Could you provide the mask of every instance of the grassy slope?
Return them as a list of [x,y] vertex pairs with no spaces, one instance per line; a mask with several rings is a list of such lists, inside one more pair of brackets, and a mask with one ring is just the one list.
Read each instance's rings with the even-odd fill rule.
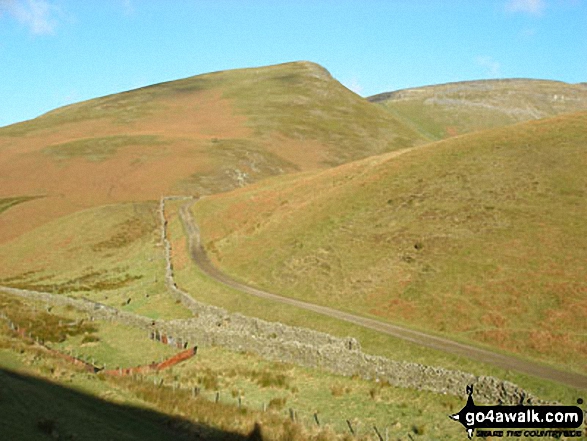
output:
[[[64,440],[76,433],[75,439],[170,439],[193,429],[207,434],[206,439],[221,437],[229,431],[245,436],[258,420],[269,440],[287,439],[292,440],[315,439],[319,434],[312,415],[317,411],[322,425],[328,427],[318,439],[334,441],[333,429],[340,434],[347,432],[345,420],[350,419],[363,436],[370,433],[374,424],[394,437],[404,437],[408,434],[420,434],[422,439],[454,439],[463,429],[446,418],[446,413],[457,411],[462,405],[462,398],[389,387],[385,384],[338,376],[279,363],[265,361],[254,355],[236,353],[217,348],[200,348],[196,357],[169,370],[129,379],[106,378],[86,373],[71,366],[39,348],[27,343],[10,331],[4,320],[0,320],[0,409],[3,413],[2,434],[12,440],[47,439],[42,422],[50,422]],[[99,321],[81,323],[82,314],[69,308],[54,308],[52,322],[48,322],[42,303],[14,299],[0,294],[0,305],[8,317],[27,328],[35,336],[43,337],[50,346],[64,349],[77,344],[82,334],[98,337],[98,342],[77,346],[75,352],[84,358],[95,357],[98,364],[114,365],[108,357],[126,355],[129,365],[149,363],[152,358],[168,356],[173,349],[129,332],[112,339],[111,324]],[[289,407],[296,410],[301,426],[285,424]],[[101,353],[95,348],[112,343],[109,353]],[[190,395],[193,387],[201,387],[201,392],[196,400]],[[240,395],[245,409],[237,409],[237,399]],[[220,392],[220,404],[214,404],[216,390]],[[60,344],[55,343],[61,334],[67,339]],[[171,428],[176,428],[179,433],[165,435]],[[187,421],[171,423],[178,416]],[[263,405],[269,405],[269,411],[262,414]],[[174,384],[183,390],[173,392]]]
[[320,66],[305,61],[268,67],[212,73],[156,85],[63,107],[29,121],[0,128],[0,198],[31,196],[46,196],[7,210],[0,219],[0,241],[7,240],[47,221],[82,208],[117,202],[153,200],[170,193],[214,193],[228,190],[269,176],[300,170],[322,168],[417,143],[423,138],[396,120],[393,116],[343,87]]
[[510,371],[506,371],[468,358],[455,356],[442,351],[436,351],[362,327],[291,306],[263,299],[234,290],[206,276],[190,259],[186,249],[186,237],[177,214],[181,202],[168,204],[169,236],[171,241],[175,279],[179,286],[193,297],[205,303],[218,306],[231,311],[266,320],[313,329],[342,337],[352,336],[358,340],[365,353],[383,356],[394,360],[414,362],[430,366],[436,366],[468,372],[478,375],[488,375],[510,381],[545,399],[564,402],[574,402],[576,396],[580,396],[583,392],[562,385]]
[[[2,431],[4,439],[29,441],[52,439],[52,433],[55,439],[93,440],[98,439],[137,440],[189,439],[186,435],[182,435],[167,428],[165,416],[150,411],[104,401],[90,395],[49,382],[43,379],[0,368],[0,383],[5,394],[11,398],[0,401],[0,408],[3,414]],[[4,365],[4,360],[0,358],[0,367]]]
[[[59,435],[60,439],[76,439],[80,440],[103,439],[138,440],[175,438],[188,439],[180,433],[170,429],[167,423],[171,417],[153,411],[130,406],[146,407],[146,403],[139,400],[127,391],[74,367],[24,340],[9,329],[6,321],[2,319],[0,323],[0,407],[3,417],[0,425],[3,439],[18,440],[40,440]],[[117,325],[103,321],[84,322],[85,315],[69,308],[53,308],[50,315],[46,313],[43,303],[22,300],[0,293],[0,306],[3,314],[35,337],[43,339],[48,346],[70,353],[74,343],[76,356],[90,360],[93,356],[97,365],[108,363],[110,367],[145,364],[173,355],[177,351],[167,346],[148,340],[143,333],[138,333],[133,329],[124,329],[124,338],[113,338],[112,333]],[[81,337],[93,336],[94,342],[79,345]]]
[[[201,398],[191,398],[190,393],[174,391],[168,378],[164,387],[154,386],[154,378],[147,377],[136,380],[105,377],[83,372],[39,349],[14,338],[2,322],[0,326],[0,383],[2,390],[0,397],[0,410],[3,416],[1,427],[3,439],[28,441],[49,439],[102,440],[191,440],[196,439],[245,441],[255,421],[261,421],[265,434],[272,434],[265,439],[277,440],[284,439],[283,429],[285,418],[272,414],[239,410],[235,405],[212,405],[208,400]],[[287,439],[302,440],[302,431],[296,427],[299,436]]]
[[435,140],[479,130],[499,127],[519,122],[552,116],[563,113],[587,110],[587,87],[583,84],[569,84],[555,81],[514,79],[515,80],[492,80],[463,82],[409,89],[372,96],[369,100],[379,104],[399,119],[431,139]]
[[222,269],[244,281],[284,294],[440,333],[506,350],[584,372],[587,360],[586,329],[586,292],[587,232],[586,177],[587,113],[579,113],[456,138],[424,147],[397,157],[390,153],[319,173],[276,179],[238,191],[204,199],[195,210],[209,253]]
[[112,205],[88,209],[55,220],[22,235],[9,243],[0,245],[0,285],[49,292],[77,297],[85,297],[119,308],[155,318],[182,318],[192,316],[189,312],[171,298],[164,284],[164,256],[162,248],[158,245],[160,233],[157,210],[159,204],[144,202]]
[[49,314],[45,308],[43,302],[37,302],[15,298],[0,291],[0,305],[3,315],[20,327],[25,328],[28,334],[45,342],[47,346],[65,353],[73,354],[77,357],[101,367],[106,366],[109,370],[119,367],[123,368],[149,364],[154,361],[160,361],[176,354],[178,350],[173,347],[159,343],[149,339],[143,330],[113,322],[98,320],[88,321],[88,315],[80,312],[70,307],[52,307]]

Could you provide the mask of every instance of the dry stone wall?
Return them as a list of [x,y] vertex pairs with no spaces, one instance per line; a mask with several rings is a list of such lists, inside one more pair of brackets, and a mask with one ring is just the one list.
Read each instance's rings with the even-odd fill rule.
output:
[[151,326],[153,321],[149,318],[132,313],[120,310],[110,306],[83,298],[73,298],[63,295],[57,295],[51,293],[0,286],[0,290],[11,295],[44,303],[49,306],[71,306],[78,310],[86,312],[89,318],[119,322],[131,326],[147,329]]
[[191,299],[191,304],[198,316],[190,319],[168,321],[154,320],[84,299],[75,299],[60,295],[2,287],[3,291],[17,296],[45,302],[49,305],[69,305],[86,312],[91,318],[114,321],[144,329],[151,335],[157,333],[171,339],[202,347],[219,346],[236,351],[253,353],[270,360],[325,370],[346,376],[357,375],[363,378],[387,381],[392,385],[466,397],[466,386],[472,383],[475,387],[476,400],[480,402],[514,404],[529,398],[538,403],[537,399],[513,384],[493,377],[477,376],[464,372],[426,366],[415,363],[401,362],[363,353],[358,342],[352,338],[339,338],[323,333],[229,313],[223,309],[203,304]]
[[169,200],[188,199],[177,196],[164,198],[160,200],[161,239],[164,246],[166,261],[166,280],[170,293],[194,313],[194,318],[179,320],[153,320],[85,299],[74,299],[59,295],[11,288],[0,287],[3,291],[19,296],[47,302],[51,304],[70,305],[86,312],[92,317],[107,320],[114,320],[128,325],[145,329],[149,335],[165,335],[167,339],[180,340],[186,344],[204,346],[221,346],[231,350],[253,353],[270,360],[294,364],[306,367],[323,369],[334,373],[348,376],[357,375],[363,378],[384,381],[396,386],[466,397],[466,385],[474,385],[476,401],[490,403],[517,404],[523,401],[542,402],[512,383],[488,376],[477,376],[469,373],[407,362],[396,361],[363,353],[359,343],[355,338],[341,338],[317,331],[270,322],[229,312],[223,309],[198,302],[175,285],[171,255],[171,246],[167,238],[167,221],[165,217],[165,202]]
[[473,384],[477,400],[481,402],[515,404],[528,399],[534,402],[540,401],[512,383],[487,376],[476,376],[469,373],[413,363],[396,361],[363,353],[358,341],[353,338],[341,338],[319,332],[229,313],[224,309],[200,303],[178,287],[174,280],[171,258],[171,246],[167,238],[167,221],[165,217],[165,202],[170,199],[177,200],[182,197],[161,199],[160,211],[162,230],[162,240],[164,244],[167,266],[166,280],[171,292],[178,299],[197,316],[191,319],[170,321],[158,324],[167,334],[179,336],[186,341],[196,341],[200,346],[217,345],[236,351],[251,352],[271,360],[327,370],[334,373],[350,376],[357,375],[363,378],[387,381],[394,385],[465,397],[467,385]]

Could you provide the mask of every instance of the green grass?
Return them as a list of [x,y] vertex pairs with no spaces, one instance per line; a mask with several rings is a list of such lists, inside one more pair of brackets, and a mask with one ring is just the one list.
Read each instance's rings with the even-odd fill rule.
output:
[[[273,302],[240,292],[212,280],[204,274],[193,264],[177,265],[174,260],[175,279],[181,289],[186,290],[194,298],[205,303],[221,307],[233,312],[237,312],[270,321],[308,328],[342,337],[352,336],[359,341],[365,353],[387,357],[394,360],[413,362],[468,372],[478,375],[488,375],[510,381],[545,399],[558,401],[571,402],[581,395],[580,391],[557,384],[510,371],[506,371],[483,363],[426,348],[365,328],[287,305]],[[181,242],[186,240],[179,219],[173,214],[182,202],[172,202],[167,205],[168,217],[172,219],[168,226],[173,249],[181,246]],[[182,257],[187,263],[187,255]]]
[[[197,357],[166,371],[150,375],[119,379],[84,373],[19,340],[8,336],[4,325],[0,323],[0,381],[3,387],[0,396],[0,410],[11,417],[3,427],[3,434],[10,434],[13,439],[43,439],[46,422],[64,437],[76,434],[77,438],[113,436],[117,439],[134,439],[143,435],[140,426],[153,432],[150,436],[166,437],[160,433],[161,427],[172,428],[179,436],[200,427],[210,440],[222,435],[218,431],[248,434],[257,420],[260,424],[267,440],[336,439],[347,433],[346,419],[350,419],[361,437],[371,436],[372,424],[394,436],[415,435],[419,429],[423,439],[451,439],[463,429],[446,419],[446,413],[460,408],[461,400],[454,397],[442,397],[415,391],[394,389],[382,384],[341,377],[281,364],[266,362],[252,355],[235,353],[218,348],[201,348]],[[289,408],[295,409],[297,424],[288,423]],[[313,415],[317,412],[324,431],[317,430]],[[192,397],[192,388],[201,387],[198,398]],[[214,405],[216,391],[220,391],[220,402]],[[111,408],[118,413],[115,418],[110,415]],[[118,435],[112,435],[111,430],[118,430]],[[243,409],[238,408],[239,396]],[[342,389],[342,394],[332,392]],[[262,411],[264,403],[268,410]]]
[[[314,416],[316,412],[322,426],[328,426],[340,433],[348,433],[347,418],[359,431],[359,435],[376,436],[372,428],[375,424],[384,434],[387,429],[391,439],[413,435],[412,426],[426,426],[425,439],[453,439],[459,435],[460,427],[452,425],[445,415],[461,408],[462,399],[454,397],[391,387],[384,384],[352,378],[347,378],[290,365],[265,361],[251,354],[239,354],[219,348],[201,348],[195,360],[174,368],[172,372],[159,375],[168,384],[172,384],[176,377],[192,380],[185,387],[200,387],[200,394],[211,401],[215,401],[216,391],[220,391],[220,401],[225,404],[237,405],[239,396],[243,406],[256,411],[265,408],[287,419],[291,409],[295,410],[298,420],[308,427],[316,427]],[[215,380],[211,387],[206,387],[207,377]]]
[[[196,212],[208,250],[222,268],[241,280],[278,292],[474,342],[579,371],[586,365],[584,300],[585,288],[585,121],[584,114],[439,143],[394,159],[388,156],[369,159],[316,175],[306,173],[285,177],[198,203]],[[175,190],[200,193],[224,191],[274,175],[334,165],[460,133],[513,123],[528,105],[536,115],[568,111],[570,104],[548,101],[557,88],[534,83],[524,90],[516,85],[521,101],[503,101],[499,94],[511,91],[512,82],[499,93],[471,88],[461,97],[448,90],[435,105],[416,99],[392,102],[390,113],[348,91],[319,66],[304,62],[260,68],[214,73],[153,86],[63,107],[36,119],[0,129],[1,149],[16,142],[42,150],[47,160],[85,158],[91,163],[116,158],[128,147],[147,145],[158,160],[189,144],[186,160],[194,162],[194,172],[177,178]],[[289,407],[295,408],[308,428],[313,425],[313,413],[342,433],[345,418],[353,419],[362,435],[372,423],[390,430],[392,437],[431,439],[462,436],[461,428],[445,416],[461,404],[453,398],[400,389],[267,362],[247,354],[235,354],[216,348],[203,350],[198,358],[164,373],[165,387],[155,388],[151,376],[142,382],[89,377],[5,334],[0,340],[0,367],[31,373],[111,401],[138,404],[195,420],[216,437],[210,426],[247,435],[256,419],[266,422],[270,439],[330,438],[325,434],[285,424]],[[164,285],[164,262],[157,222],[156,201],[95,207],[50,222],[0,246],[0,284],[88,298],[154,318],[184,318],[192,315],[171,298]],[[359,339],[366,353],[500,377],[514,382],[542,398],[574,403],[580,391],[432,351],[355,326],[239,293],[207,279],[188,261],[184,246],[174,260],[178,284],[202,301],[258,317]],[[101,439],[138,439],[167,439],[158,416],[137,415],[130,410],[1,371],[2,390],[12,390],[25,398],[16,402],[0,391],[0,407],[9,422],[6,433],[13,439],[46,439],[49,434],[38,432],[54,420],[63,438],[86,429]],[[58,342],[59,347],[113,367],[148,363],[167,355],[171,348],[149,341],[144,333],[117,324],[95,323],[97,330],[82,327],[77,312],[56,308],[47,316],[39,304],[36,312],[27,312],[28,326]],[[228,135],[222,129],[200,127],[193,137],[179,137],[160,126],[152,133],[134,129],[146,118],[155,122],[168,111],[175,98],[186,98],[197,107],[202,92],[216,92],[243,121],[250,134]],[[187,390],[173,394],[173,384],[203,386],[203,400],[191,400]],[[308,145],[317,159],[296,161],[287,155]],[[169,225],[175,248],[186,239],[176,218]],[[32,196],[0,199],[0,213]],[[212,406],[215,388],[221,388],[221,405]],[[273,401],[273,411],[262,414],[257,410]],[[91,131],[92,137],[79,139],[81,127]],[[238,395],[249,409],[236,409]],[[141,197],[159,199],[159,192]]]
[[155,318],[187,318],[192,314],[176,302],[168,293],[164,281],[164,261],[163,248],[159,245],[160,233],[157,211],[158,204],[149,202],[112,205],[85,210],[49,223],[21,236],[14,241],[0,247],[0,284],[17,288],[43,291],[76,297],[84,297],[122,309]]
[[[239,354],[219,348],[200,348],[197,357],[166,371],[134,379],[107,379],[103,382],[97,377],[77,372],[59,361],[55,361],[14,340],[7,341],[3,336],[0,340],[0,366],[26,372],[33,371],[57,383],[84,392],[83,401],[92,403],[92,410],[82,405],[70,391],[51,385],[52,395],[47,395],[43,386],[27,387],[13,376],[3,382],[3,390],[21,391],[25,398],[17,405],[10,400],[11,425],[8,433],[35,439],[38,421],[53,421],[61,434],[77,433],[80,424],[91,412],[93,425],[85,427],[102,436],[109,436],[113,423],[120,432],[116,440],[142,433],[140,427],[147,427],[153,433],[160,434],[157,422],[183,416],[191,421],[171,424],[178,430],[200,424],[243,434],[250,432],[254,421],[260,421],[269,439],[306,439],[319,436],[333,438],[335,430],[341,436],[347,432],[346,419],[350,420],[360,436],[373,435],[372,425],[376,425],[383,434],[386,429],[392,438],[416,437],[420,439],[453,439],[462,435],[462,428],[445,417],[465,404],[458,398],[390,387],[385,385],[262,360],[250,354]],[[167,346],[149,341],[143,332],[108,323],[94,322],[98,328],[99,342],[82,344],[83,335],[71,335],[59,347],[82,357],[107,360],[108,367],[142,364],[158,358],[151,350],[169,350]],[[345,335],[354,333],[353,327],[327,319],[292,313],[291,309],[276,306],[235,293],[226,293],[212,283],[198,280],[198,292],[213,297],[240,297],[242,304],[268,315],[282,309],[274,318],[303,322],[308,320],[319,328],[336,329]],[[379,352],[392,353],[402,344],[393,346],[393,339],[371,335],[359,336],[369,349],[379,348]],[[128,404],[145,406],[163,413],[145,421],[133,416],[133,424],[125,423],[126,416],[134,411]],[[576,399],[576,393],[553,388],[549,393],[558,400],[570,403]],[[34,315],[35,308],[28,302],[13,305],[14,309],[25,315]],[[57,308],[51,311],[57,317],[75,317],[78,313],[70,308]],[[181,238],[181,228],[176,219],[169,223],[175,243]],[[290,408],[295,409],[300,426],[291,426],[286,423]],[[314,416],[316,412],[322,425],[328,431],[321,435],[316,431]],[[56,403],[50,412],[34,403],[41,400]],[[107,410],[113,401],[117,406],[118,418],[110,418]],[[200,398],[193,400],[190,392],[195,385],[201,388]],[[17,414],[20,405],[31,408],[24,416]],[[217,389],[220,393],[220,404],[213,405]],[[261,412],[262,406],[271,404],[267,413]],[[184,266],[183,275],[189,276],[189,266]],[[153,384],[162,380],[165,386],[157,387]],[[244,408],[238,410],[238,396]],[[412,353],[409,347],[404,353],[409,357]],[[0,392],[0,407],[5,403]],[[493,373],[480,367],[484,374]],[[40,312],[43,305],[37,305],[36,310]],[[547,389],[547,385],[540,383],[540,388]],[[101,397],[95,404],[92,397]],[[174,384],[181,389],[174,392]]]
[[[164,417],[148,411],[106,402],[82,393],[33,377],[0,369],[0,382],[5,395],[8,391],[11,396],[6,396],[0,402],[3,418],[2,431],[4,439],[19,440],[41,440],[50,439],[54,435],[66,440],[68,436],[80,440],[108,439],[127,440],[158,440],[175,435],[180,436],[165,428]],[[179,439],[188,439],[184,435]]]
[[44,153],[58,159],[85,158],[92,161],[101,161],[113,156],[122,148],[130,146],[157,145],[161,145],[165,143],[156,136],[150,135],[135,135],[133,136],[117,136],[99,137],[80,139],[63,143],[51,145],[43,149]]
[[24,328],[30,337],[44,342],[47,346],[65,353],[72,354],[97,366],[105,366],[110,369],[145,365],[168,358],[177,353],[177,349],[149,339],[147,331],[116,323],[100,320],[90,321],[87,314],[76,310],[72,307],[53,307],[47,312],[46,303],[14,298],[7,294],[0,293],[0,307],[4,315],[20,328]]
[[149,339],[146,331],[115,323],[96,322],[99,329],[95,335],[99,340],[95,342],[84,343],[84,336],[78,335],[58,345],[51,345],[56,349],[69,353],[74,353],[77,357],[90,362],[94,360],[96,365],[107,369],[126,368],[150,364],[154,362],[159,362],[176,354],[178,349]]
[[20,328],[24,328],[31,337],[46,342],[47,344],[64,342],[70,337],[81,335],[94,335],[98,329],[93,325],[82,320],[72,320],[71,316],[60,315],[43,310],[43,305],[39,304],[35,304],[31,308],[31,302],[22,301],[0,292],[0,305],[3,315]]
[[567,116],[459,138],[429,146],[396,158],[382,156],[294,180],[279,179],[228,194],[207,198],[197,204],[195,211],[208,252],[222,269],[242,281],[286,295],[447,335],[458,340],[480,343],[572,370],[584,371],[587,354],[585,344],[585,240],[585,177],[586,113]]

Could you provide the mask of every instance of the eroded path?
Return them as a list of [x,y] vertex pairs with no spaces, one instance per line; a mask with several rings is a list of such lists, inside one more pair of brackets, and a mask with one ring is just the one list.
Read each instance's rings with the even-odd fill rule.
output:
[[208,258],[201,244],[199,229],[190,210],[196,200],[191,200],[181,206],[179,212],[181,220],[188,235],[190,255],[199,268],[210,277],[225,285],[251,295],[304,309],[368,328],[429,348],[465,357],[481,362],[491,364],[503,369],[516,371],[543,379],[558,382],[579,389],[587,389],[587,376],[576,373],[562,371],[548,366],[468,345],[396,325],[352,314],[331,308],[298,300],[293,298],[285,297],[249,286],[233,279],[214,266]]

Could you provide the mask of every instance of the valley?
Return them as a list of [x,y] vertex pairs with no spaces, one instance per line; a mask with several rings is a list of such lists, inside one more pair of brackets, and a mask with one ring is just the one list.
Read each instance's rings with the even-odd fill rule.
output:
[[[316,63],[298,62],[265,67],[216,72],[69,105],[28,121],[0,129],[0,382],[20,398],[17,407],[0,392],[0,408],[11,417],[7,432],[15,439],[58,434],[66,439],[162,439],[166,437],[224,439],[269,439],[344,439],[355,429],[365,438],[455,439],[462,429],[445,417],[462,406],[466,384],[475,384],[479,402],[554,401],[573,402],[587,390],[587,267],[586,195],[587,95],[586,86],[535,80],[464,82],[386,93],[365,99],[347,89]],[[199,347],[197,355],[167,369],[117,377],[83,371],[56,354],[72,354],[92,365],[123,369],[152,365],[180,353],[180,349],[153,339],[154,334]],[[87,419],[94,408],[99,410],[89,435],[74,421]],[[13,323],[33,333],[32,340],[19,335]],[[58,408],[46,411],[38,402],[55,400]],[[47,340],[56,353],[44,349],[34,338]]]

